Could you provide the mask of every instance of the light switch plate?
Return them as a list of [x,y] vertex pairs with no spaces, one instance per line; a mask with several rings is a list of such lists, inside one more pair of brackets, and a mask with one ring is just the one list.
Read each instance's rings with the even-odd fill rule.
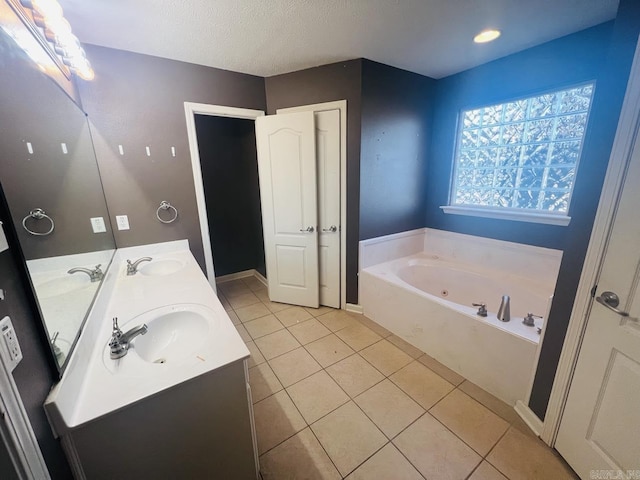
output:
[[106,226],[103,217],[92,217],[90,219],[93,231],[93,233],[102,233],[106,232]]
[[129,230],[130,228],[129,224],[128,217],[127,215],[120,215],[116,216],[116,221],[118,228],[118,230]]
[[11,321],[10,317],[6,316],[0,322],[0,353],[7,368],[12,372],[22,359],[23,357],[20,346]]

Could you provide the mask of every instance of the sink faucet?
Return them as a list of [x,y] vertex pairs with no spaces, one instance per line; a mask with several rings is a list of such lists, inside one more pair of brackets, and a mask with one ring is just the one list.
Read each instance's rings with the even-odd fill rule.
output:
[[150,257],[143,257],[139,259],[132,263],[131,260],[127,260],[127,276],[131,276],[136,274],[138,270],[137,269],[140,263],[146,261],[150,261],[153,259]]
[[130,346],[130,342],[139,335],[143,335],[147,333],[148,327],[144,324],[132,328],[125,333],[124,334],[118,325],[117,317],[113,317],[113,327],[111,339],[109,343],[110,349],[110,358],[115,360],[125,356],[127,353]]
[[97,282],[103,279],[104,275],[103,271],[101,269],[101,264],[98,264],[93,270],[81,267],[76,267],[71,269],[66,273],[72,274],[78,272],[80,272],[88,274],[92,282]]
[[506,322],[510,322],[510,298],[508,295],[504,295],[497,313],[497,318],[501,321]]

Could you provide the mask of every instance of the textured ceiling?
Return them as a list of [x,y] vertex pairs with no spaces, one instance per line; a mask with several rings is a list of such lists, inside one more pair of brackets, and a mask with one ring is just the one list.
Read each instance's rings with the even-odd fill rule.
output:
[[[83,42],[262,76],[270,76],[343,60],[362,57],[436,78],[440,78],[541,43],[613,19],[617,11],[618,0],[59,0],[76,34]],[[491,44],[477,45],[471,41],[475,34],[489,26],[502,30],[502,36]]]

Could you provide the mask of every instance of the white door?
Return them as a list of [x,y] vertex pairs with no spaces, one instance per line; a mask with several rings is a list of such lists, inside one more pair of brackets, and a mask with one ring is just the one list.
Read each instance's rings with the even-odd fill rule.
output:
[[317,193],[315,132],[314,115],[311,111],[256,118],[256,134],[259,176],[269,297],[273,301],[313,307],[319,307]]
[[582,478],[640,478],[640,321],[640,223],[638,212],[640,204],[640,143],[637,139],[632,150],[629,167],[615,217],[597,286],[597,297],[591,308],[584,337],[555,446],[560,453]]
[[319,252],[320,304],[336,308],[340,308],[340,171],[340,110],[330,110],[315,113],[317,173],[318,177]]

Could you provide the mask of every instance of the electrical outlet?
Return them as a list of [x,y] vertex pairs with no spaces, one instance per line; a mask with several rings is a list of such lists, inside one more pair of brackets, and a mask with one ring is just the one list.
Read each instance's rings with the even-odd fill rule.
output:
[[93,231],[93,233],[102,233],[106,232],[106,226],[103,217],[92,217],[90,219]]
[[128,217],[127,215],[120,215],[116,216],[116,221],[118,228],[118,230],[129,230],[130,228],[129,224]]
[[0,353],[9,371],[13,371],[23,357],[17,337],[10,318],[7,316],[0,320]]

